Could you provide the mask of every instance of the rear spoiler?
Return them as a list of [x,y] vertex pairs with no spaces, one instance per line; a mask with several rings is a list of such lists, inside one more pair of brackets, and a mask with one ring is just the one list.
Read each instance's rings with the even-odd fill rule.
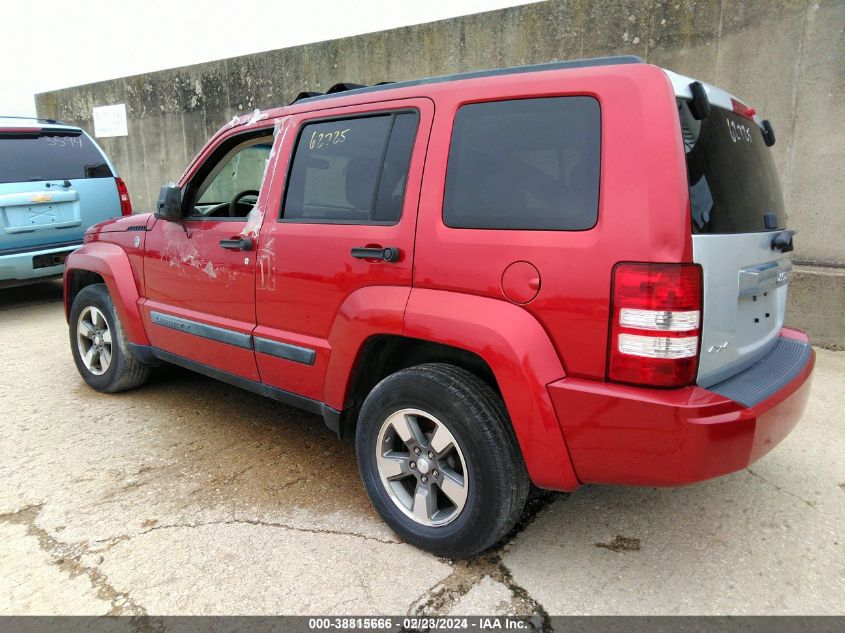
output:
[[75,128],[52,127],[48,128],[34,127],[0,127],[0,138],[7,139],[30,139],[45,136],[55,136],[76,137],[82,135],[82,130]]
[[[704,86],[701,82],[696,81],[689,84],[690,91],[693,97],[689,107],[694,118],[698,120],[707,119],[711,110],[711,105]],[[766,145],[771,148],[775,143],[775,133],[770,121],[766,119],[760,123],[763,138]],[[736,99],[731,98],[731,102],[734,112],[754,121],[755,110],[749,107]]]

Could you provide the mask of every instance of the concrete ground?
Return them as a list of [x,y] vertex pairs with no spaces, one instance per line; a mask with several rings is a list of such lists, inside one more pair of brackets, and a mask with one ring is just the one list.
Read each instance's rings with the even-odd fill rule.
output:
[[400,542],[373,512],[358,477],[352,445],[336,441],[317,418],[183,370],[162,369],[143,389],[109,397],[90,390],[79,377],[70,356],[58,284],[0,291],[0,590],[1,614],[402,614],[406,613],[691,614],[845,614],[845,354],[819,349],[813,396],[804,420],[783,444],[746,471],[680,490],[586,487],[570,495],[547,495],[534,500],[516,531],[503,546],[464,563],[438,559]]

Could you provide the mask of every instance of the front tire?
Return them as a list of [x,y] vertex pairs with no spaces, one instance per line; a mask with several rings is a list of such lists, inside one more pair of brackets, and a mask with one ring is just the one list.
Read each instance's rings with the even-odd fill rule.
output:
[[356,449],[360,473],[371,501],[386,523],[407,542],[438,555],[459,558],[470,556],[491,546],[511,530],[522,512],[530,487],[530,481],[503,402],[491,388],[470,372],[447,364],[425,364],[399,371],[381,381],[366,398],[361,411],[356,432]]
[[138,387],[148,379],[149,367],[134,358],[106,286],[101,283],[86,286],[75,296],[70,313],[70,342],[72,354],[79,373],[92,388],[101,392],[114,393]]

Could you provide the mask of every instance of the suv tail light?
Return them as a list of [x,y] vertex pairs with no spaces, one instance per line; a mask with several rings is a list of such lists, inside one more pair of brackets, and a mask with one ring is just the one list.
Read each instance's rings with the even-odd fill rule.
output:
[[695,264],[620,263],[614,269],[608,371],[608,380],[658,387],[681,387],[693,382],[697,370],[702,307],[702,268]]
[[125,216],[131,215],[133,211],[130,198],[127,187],[122,179],[118,177],[115,178],[118,193],[120,198],[121,214]]

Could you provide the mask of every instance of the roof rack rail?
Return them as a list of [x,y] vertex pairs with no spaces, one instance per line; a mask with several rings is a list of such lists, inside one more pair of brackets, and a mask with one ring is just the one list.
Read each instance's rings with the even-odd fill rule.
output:
[[300,91],[294,99],[289,106],[303,99],[315,97],[324,95],[325,94],[320,92],[314,91]]
[[59,124],[68,125],[63,121],[51,118],[31,117],[2,115],[1,115],[0,114],[0,119],[30,120],[35,121],[41,121],[50,124]]
[[331,94],[369,87],[362,84],[344,82],[333,84],[324,94]]
[[[383,82],[370,86],[361,86],[354,88],[347,88],[347,90],[353,90],[357,93],[367,93],[385,89],[407,87],[469,79],[554,70],[629,64],[640,64],[644,61],[639,57],[631,55],[602,57],[564,61],[560,61],[510,67],[465,72],[448,75],[396,82]],[[303,97],[303,99],[320,99],[331,98],[334,94],[331,89],[327,93],[315,95],[311,97]],[[342,85],[351,86],[355,84],[336,84],[336,86]]]
[[329,95],[347,91],[365,88],[383,86],[396,83],[392,81],[382,81],[370,86],[347,82],[340,82],[333,85],[324,93],[313,91],[303,91],[299,93],[289,105],[291,105],[301,100],[321,96]]

